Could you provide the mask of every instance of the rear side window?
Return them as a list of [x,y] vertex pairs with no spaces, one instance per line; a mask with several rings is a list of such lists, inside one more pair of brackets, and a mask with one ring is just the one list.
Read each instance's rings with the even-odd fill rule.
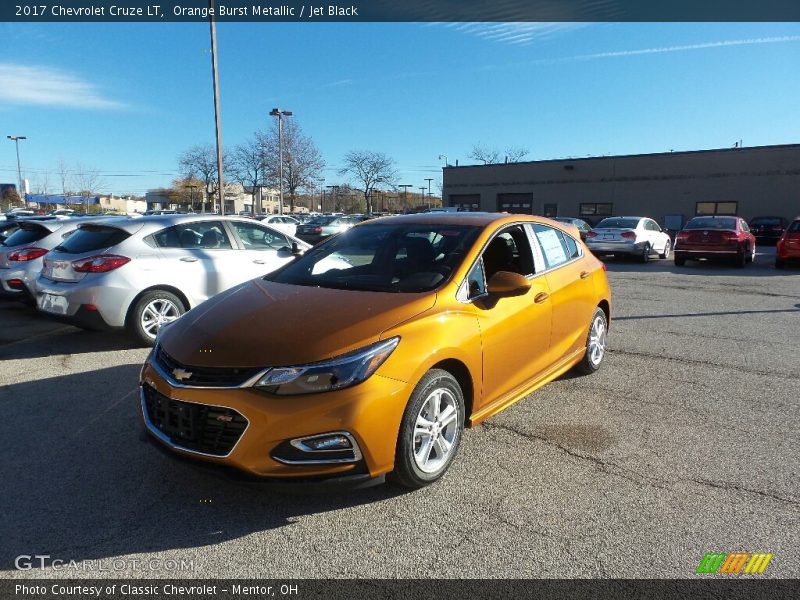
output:
[[45,237],[50,234],[50,231],[40,226],[23,225],[8,237],[2,244],[9,247],[33,243]]
[[178,225],[166,228],[150,236],[159,248],[176,248],[231,249],[232,245],[221,221],[203,221]]
[[61,252],[73,254],[78,254],[108,248],[116,245],[128,238],[130,234],[122,230],[113,227],[93,225],[81,227],[54,249],[57,252]]
[[789,225],[788,230],[790,232],[800,232],[800,220],[795,221]]
[[[545,262],[546,269],[551,269],[566,263],[577,256],[578,251],[577,246],[573,240],[567,236],[563,236],[560,231],[550,227],[536,223],[533,227],[536,239],[540,246]],[[569,248],[565,238],[570,240],[574,249]]]

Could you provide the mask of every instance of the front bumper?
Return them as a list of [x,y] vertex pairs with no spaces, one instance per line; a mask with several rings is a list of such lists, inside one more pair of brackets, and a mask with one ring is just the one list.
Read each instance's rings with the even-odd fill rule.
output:
[[[266,394],[249,387],[225,388],[182,387],[171,382],[161,369],[153,364],[151,355],[142,370],[141,417],[146,430],[153,440],[176,454],[208,464],[231,467],[248,476],[276,481],[283,480],[301,482],[348,478],[347,482],[362,485],[368,480],[380,477],[393,470],[396,441],[402,415],[413,387],[409,384],[375,374],[362,384],[338,391],[299,396],[278,396]],[[199,430],[184,441],[173,431],[168,435],[157,428],[148,411],[145,386],[178,403],[213,409],[222,420],[243,418],[238,435],[231,446],[209,452],[205,446],[194,443],[208,432]],[[285,446],[288,440],[333,432],[347,432],[357,445],[360,455],[356,461],[320,464],[312,461],[288,463],[273,457],[279,446]]]

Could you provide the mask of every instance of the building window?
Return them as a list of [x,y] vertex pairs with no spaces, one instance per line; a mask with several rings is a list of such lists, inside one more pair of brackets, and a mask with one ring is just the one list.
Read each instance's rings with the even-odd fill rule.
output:
[[504,212],[522,214],[532,214],[532,194],[520,193],[506,193],[497,195],[497,212]]
[[613,213],[613,203],[580,203],[579,208],[579,216],[611,216]]
[[725,201],[721,202],[696,202],[696,215],[728,215],[733,216],[737,214],[737,202]]
[[543,216],[548,218],[552,218],[558,216],[558,204],[544,204],[543,211]]
[[449,206],[455,207],[460,211],[478,211],[480,204],[480,194],[451,194],[449,197]]

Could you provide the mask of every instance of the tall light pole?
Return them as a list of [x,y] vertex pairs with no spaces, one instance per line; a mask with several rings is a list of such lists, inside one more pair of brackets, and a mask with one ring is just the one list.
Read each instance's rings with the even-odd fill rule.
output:
[[194,185],[189,185],[185,187],[189,187],[191,191],[190,192],[191,196],[190,197],[191,207],[191,211],[194,212],[194,191],[200,186]]
[[407,196],[407,192],[408,188],[413,187],[411,184],[399,184],[398,187],[400,187],[404,189],[404,194],[403,198],[404,210],[407,210],[408,206]]
[[424,179],[428,182],[428,208],[430,211],[431,205],[431,181],[433,181],[433,178],[428,178]]
[[326,188],[333,189],[332,190],[334,197],[333,204],[331,212],[335,212],[338,199],[338,190],[340,186],[336,185],[330,185],[325,187],[328,187]]
[[214,0],[209,0],[210,10],[210,29],[212,57],[212,71],[215,115],[216,145],[218,176],[218,193],[220,201],[220,214],[224,216],[225,212],[223,166],[221,136],[221,120],[219,102],[218,67],[216,45],[216,37]]
[[288,117],[294,114],[290,111],[285,111],[275,107],[269,114],[278,118],[279,132],[279,214],[283,215],[283,185],[284,181],[283,168],[283,147],[282,124],[282,120],[284,116]]
[[417,189],[420,189],[421,193],[421,200],[424,206],[425,198],[425,189],[427,189],[423,186],[421,186]]
[[8,135],[7,138],[15,142],[16,149],[16,153],[18,172],[18,186],[19,184],[18,193],[19,196],[22,200],[24,206],[25,202],[25,198],[22,179],[21,175],[21,171],[19,151],[19,146],[18,144],[19,140],[23,140],[27,139],[26,136],[14,136]]
[[445,159],[444,160],[444,165],[445,167],[449,166],[448,160],[446,155],[441,154],[438,156],[439,160]]

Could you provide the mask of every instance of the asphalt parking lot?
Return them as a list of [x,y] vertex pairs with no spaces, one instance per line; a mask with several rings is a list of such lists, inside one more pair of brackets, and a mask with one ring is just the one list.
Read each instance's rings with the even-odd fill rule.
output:
[[[411,494],[389,485],[345,493],[289,493],[221,479],[164,455],[144,439],[138,417],[137,376],[147,351],[116,335],[85,332],[38,318],[34,311],[16,303],[0,302],[0,482],[0,572],[2,578],[83,576],[236,578],[413,577],[571,577],[690,578],[706,552],[773,552],[765,577],[800,577],[800,454],[800,269],[774,270],[774,249],[767,248],[745,270],[725,265],[673,266],[671,261],[608,261],[614,303],[607,361],[596,376],[564,376],[465,435],[459,458],[442,482]],[[66,561],[139,559],[118,571],[15,570],[16,556],[39,554]],[[192,570],[184,572],[152,567],[148,559],[192,561]]]

